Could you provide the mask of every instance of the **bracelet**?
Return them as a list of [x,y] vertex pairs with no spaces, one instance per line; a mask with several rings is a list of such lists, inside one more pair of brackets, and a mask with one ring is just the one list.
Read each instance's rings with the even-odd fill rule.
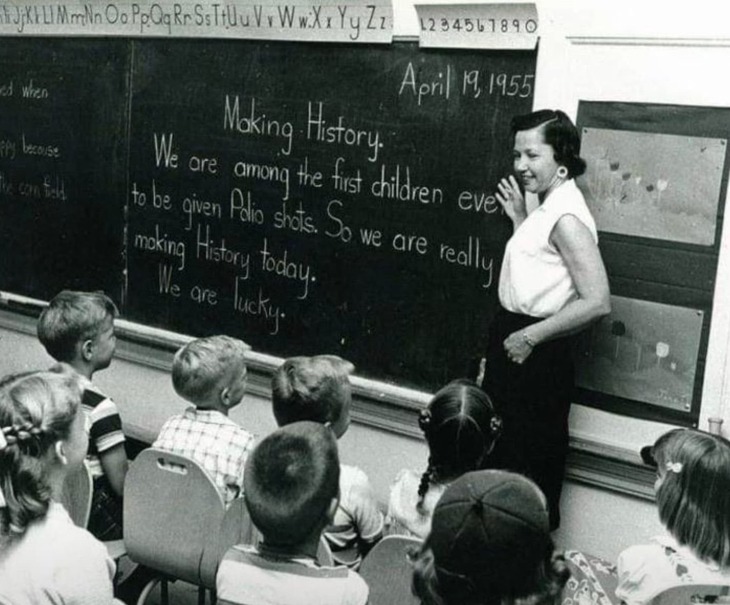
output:
[[522,339],[526,344],[532,348],[535,348],[537,343],[524,331],[522,333]]

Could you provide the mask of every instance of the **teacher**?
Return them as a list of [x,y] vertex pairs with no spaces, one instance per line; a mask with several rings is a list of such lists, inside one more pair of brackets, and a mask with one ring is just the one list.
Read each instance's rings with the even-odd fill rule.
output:
[[[574,383],[571,337],[611,311],[607,275],[597,245],[597,229],[583,196],[573,179],[585,172],[586,162],[579,156],[580,140],[576,127],[563,111],[542,110],[512,119],[514,174],[500,181],[496,197],[513,224],[514,232],[506,246],[499,282],[500,307],[489,328],[483,388],[492,398],[504,422],[504,432],[489,460],[489,466],[515,470],[530,477],[541,487],[548,501],[551,529],[557,528],[560,521],[559,505],[568,446],[568,418]],[[537,195],[538,206],[528,214],[523,191]]]

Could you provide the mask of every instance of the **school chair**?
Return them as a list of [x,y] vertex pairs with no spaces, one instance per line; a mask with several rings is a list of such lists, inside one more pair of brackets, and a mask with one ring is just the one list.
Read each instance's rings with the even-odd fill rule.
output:
[[420,601],[412,594],[411,585],[413,570],[409,557],[412,552],[417,552],[422,545],[422,541],[412,537],[396,535],[388,535],[378,542],[364,558],[360,565],[359,572],[370,588],[369,605],[417,605]]
[[[144,587],[136,603],[142,605],[157,584],[161,584],[161,602],[168,605],[167,582],[180,579],[198,587],[198,604],[204,605],[206,590],[211,592],[211,603],[215,603],[215,574],[221,553],[234,544],[245,530],[240,528],[238,535],[232,535],[227,544],[221,533],[226,513],[223,498],[209,474],[195,460],[153,448],[142,451],[131,464],[125,482],[124,515],[124,539],[130,559],[160,574]],[[236,514],[242,514],[241,504],[237,502],[227,522],[234,525]]]
[[651,605],[689,605],[697,603],[730,603],[730,587],[721,585],[693,584],[685,584],[687,585],[676,586],[665,590],[660,593],[651,601]]
[[82,463],[78,468],[68,473],[65,479],[60,503],[64,506],[74,524],[82,528],[86,528],[90,517],[93,489],[93,480],[86,464]]
[[[93,479],[86,463],[82,463],[78,468],[72,471],[66,476],[61,497],[61,502],[75,525],[84,528],[88,526],[92,504],[93,490]],[[116,561],[126,554],[126,550],[123,540],[113,540],[103,542],[110,557]]]

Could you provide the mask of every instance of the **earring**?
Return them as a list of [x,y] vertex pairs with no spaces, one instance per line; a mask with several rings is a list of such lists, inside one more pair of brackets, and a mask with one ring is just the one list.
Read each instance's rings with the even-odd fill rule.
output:
[[566,179],[568,176],[568,169],[564,166],[559,166],[556,173],[558,177],[562,179]]

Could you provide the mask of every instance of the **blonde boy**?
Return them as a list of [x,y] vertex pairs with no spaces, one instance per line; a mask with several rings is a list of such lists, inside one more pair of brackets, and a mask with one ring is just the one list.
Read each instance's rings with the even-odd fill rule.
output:
[[[293,357],[286,360],[277,370],[272,379],[273,412],[279,426],[284,426],[296,421],[313,421],[329,426],[337,439],[344,435],[350,423],[351,388],[348,375],[354,370],[353,364],[333,355],[319,355],[311,357]],[[354,568],[358,566],[363,555],[382,537],[383,519],[366,474],[360,468],[341,464],[340,477],[340,501],[331,524],[326,530],[324,535],[331,547],[335,560]]]
[[173,416],[165,422],[153,447],[162,449],[194,459],[210,474],[223,497],[227,505],[242,493],[245,462],[253,446],[254,437],[227,417],[229,410],[240,403],[245,393],[247,377],[245,354],[251,348],[240,340],[224,335],[196,339],[178,351],[173,361],[172,376],[173,385],[179,396],[194,404],[181,415]]
[[93,374],[109,366],[115,350],[114,320],[119,314],[113,301],[102,292],[85,292],[64,290],[54,297],[41,314],[37,326],[37,335],[49,354],[64,366],[81,376],[83,389],[82,406],[90,422],[90,440],[87,463],[94,480],[94,492],[88,530],[100,540],[122,539],[122,501],[124,482],[128,466],[121,420],[116,406],[112,400],[98,390],[91,381]]

